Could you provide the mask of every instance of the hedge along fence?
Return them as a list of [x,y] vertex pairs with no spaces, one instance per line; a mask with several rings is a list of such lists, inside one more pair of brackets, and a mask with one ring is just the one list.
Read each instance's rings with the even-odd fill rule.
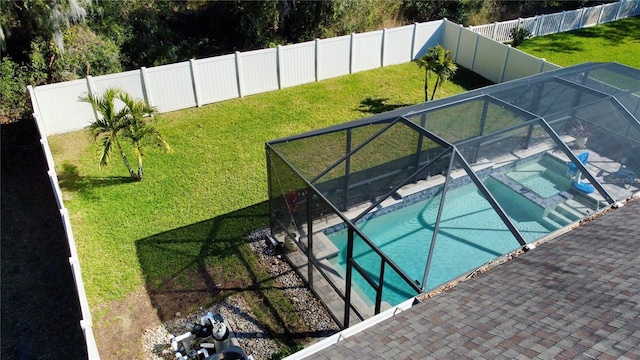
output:
[[528,30],[533,37],[574,30],[586,27],[593,26],[633,16],[640,14],[640,1],[636,0],[623,0],[623,1],[558,13],[539,15],[529,18],[512,20],[490,24],[468,27],[472,31],[478,33],[488,38],[504,43],[512,40],[510,33],[511,29],[515,27],[521,27]]
[[100,94],[110,87],[119,87],[134,97],[143,99],[151,105],[157,106],[160,113],[178,110],[322,80],[385,66],[409,62],[425,53],[429,47],[441,42],[443,20],[426,22],[401,27],[283,46],[272,48],[226,55],[118,73],[29,88],[35,114],[39,117],[43,125],[44,134],[49,135],[82,129],[95,120],[97,115],[88,104],[79,102],[78,97],[88,94]]

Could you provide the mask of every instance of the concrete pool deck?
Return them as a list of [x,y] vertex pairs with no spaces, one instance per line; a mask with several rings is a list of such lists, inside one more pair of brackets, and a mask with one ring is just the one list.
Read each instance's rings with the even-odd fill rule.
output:
[[640,246],[640,235],[636,232],[640,220],[640,200],[635,200],[580,227],[541,244],[536,248],[434,297],[417,304],[387,320],[344,339],[307,357],[315,359],[367,359],[390,358],[404,359],[445,358],[567,358],[609,358],[640,359]]

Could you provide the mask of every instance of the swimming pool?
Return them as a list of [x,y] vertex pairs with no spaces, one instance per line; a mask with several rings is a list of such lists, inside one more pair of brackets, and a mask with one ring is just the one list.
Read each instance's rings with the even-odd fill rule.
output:
[[[432,289],[480,266],[487,262],[516,249],[520,245],[488,202],[472,183],[447,192],[426,289]],[[385,215],[373,218],[358,225],[360,229],[412,279],[422,282],[439,206],[440,200],[439,196],[413,204]],[[527,241],[533,241],[553,231],[540,220],[544,210],[525,199],[511,209],[505,209]],[[383,300],[393,306],[416,294],[392,269],[386,268]],[[355,239],[353,259],[377,282],[381,258],[360,239]],[[326,235],[340,251],[330,262],[338,272],[344,275],[346,255],[347,230]],[[372,305],[376,293],[355,270],[352,276],[364,301]],[[486,178],[485,183],[495,197],[512,199],[514,195],[511,189],[491,178]]]

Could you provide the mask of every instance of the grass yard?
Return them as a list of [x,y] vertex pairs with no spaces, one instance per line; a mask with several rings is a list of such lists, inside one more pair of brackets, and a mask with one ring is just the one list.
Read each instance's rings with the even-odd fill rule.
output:
[[[130,181],[120,157],[114,154],[108,167],[102,170],[98,168],[96,147],[85,130],[49,137],[66,206],[69,210],[89,300],[94,312],[109,301],[122,299],[143,284],[162,319],[170,317],[176,312],[209,305],[201,301],[216,302],[234,293],[257,289],[263,298],[256,302],[256,312],[264,315],[264,320],[276,332],[279,323],[296,324],[288,304],[259,265],[243,238],[245,234],[268,224],[265,149],[266,141],[359,118],[398,107],[422,102],[424,74],[414,63],[408,63],[201,107],[159,115],[156,126],[166,137],[175,151],[169,154],[151,150],[145,160],[145,181],[137,183]],[[437,98],[489,84],[486,80],[461,68],[456,78],[438,90]],[[98,324],[102,313],[94,313]]]
[[640,69],[640,16],[621,20],[594,27],[529,39],[524,42],[518,49],[563,67],[579,64],[585,62],[608,62],[613,61]]
[[[161,115],[157,116],[157,127],[166,137],[175,151],[169,154],[151,150],[145,161],[145,181],[137,183],[130,181],[121,160],[116,153],[107,169],[99,170],[97,162],[97,151],[87,132],[81,131],[49,137],[66,206],[69,210],[88,296],[96,325],[100,323],[103,309],[109,302],[122,300],[143,285],[160,317],[166,320],[179,310],[184,313],[237,293],[246,293],[255,307],[254,312],[271,332],[284,339],[306,331],[288,301],[259,264],[244,240],[245,234],[268,224],[267,188],[264,142],[339,123],[423,101],[424,72],[411,62],[355,74],[338,78]],[[640,68],[640,18],[633,18],[598,27],[528,40],[519,48],[558,65],[566,66],[589,61],[614,61]],[[438,91],[438,98],[487,85],[487,80],[460,68],[455,78]]]

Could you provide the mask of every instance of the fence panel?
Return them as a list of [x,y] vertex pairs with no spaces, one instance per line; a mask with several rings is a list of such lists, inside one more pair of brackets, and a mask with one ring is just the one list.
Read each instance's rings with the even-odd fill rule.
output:
[[205,59],[196,60],[197,71],[199,76],[199,85],[201,102],[204,104],[236,98],[239,96],[238,86],[236,72],[235,55],[232,54]]
[[556,13],[544,15],[540,18],[540,22],[536,36],[541,36],[549,34],[552,34],[557,32],[560,26],[561,20],[562,22],[563,13]]
[[383,30],[370,32],[353,35],[352,54],[352,62],[351,71],[356,72],[378,68],[382,66],[382,50]]
[[406,63],[412,61],[412,46],[414,25],[410,25],[391,29],[386,29],[386,38],[384,42],[385,46],[384,51],[383,66]]
[[624,18],[629,17],[640,14],[640,1],[624,1],[620,10],[618,18]]
[[549,62],[544,61],[542,68],[542,72],[545,72],[555,70],[563,68],[562,67]]
[[479,35],[465,28],[461,28],[460,31],[461,31],[457,48],[457,53],[455,58],[455,62],[468,69],[473,70],[476,48],[479,36]]
[[584,11],[582,19],[582,27],[594,26],[598,24],[598,22],[602,8],[601,6],[599,6],[595,7],[585,8]]
[[318,70],[317,68],[318,80],[321,80],[349,74],[350,68],[350,40],[351,36],[348,35],[334,38],[318,40],[317,61]]
[[577,29],[580,27],[582,11],[581,9],[579,10],[566,11],[560,32],[569,31]]
[[477,49],[475,56],[473,71],[478,74],[496,83],[501,82],[505,63],[509,47],[505,45],[485,37],[479,35]]
[[499,42],[506,42],[511,41],[511,29],[518,26],[519,20],[515,19],[517,20],[512,20],[499,23],[495,32],[494,38],[493,39]]
[[504,72],[503,81],[507,81],[539,73],[542,68],[542,60],[511,47],[509,51],[508,60]]
[[272,48],[247,52],[239,54],[240,80],[241,85],[243,89],[244,95],[250,95],[279,89],[278,83],[277,64],[277,49]]
[[416,28],[414,42],[414,50],[413,59],[418,58],[426,53],[429,48],[439,44],[443,45],[444,24],[444,20],[438,20],[425,23],[420,23],[416,25]]
[[147,91],[148,100],[153,106],[157,106],[159,112],[167,112],[196,106],[194,87],[191,78],[191,71],[189,62],[183,62],[174,64],[159,66],[146,69],[148,84],[145,84]]
[[282,46],[279,48],[280,78],[282,88],[313,82],[315,81],[315,42],[311,41],[292,45]]
[[451,54],[455,62],[458,63],[457,59],[458,57],[458,41],[462,31],[463,27],[448,20],[444,20],[443,24],[442,45],[445,49],[451,50]]
[[616,16],[622,4],[621,2],[616,2],[618,3],[612,3],[601,5],[603,6],[603,10],[600,19],[600,24],[604,23],[611,22],[616,20]]
[[[530,17],[532,18],[521,19],[519,23],[519,24],[516,25],[516,27],[520,27],[525,29],[532,33],[530,34],[535,34],[536,29],[538,22],[538,18],[536,17]],[[509,33],[509,42],[511,39],[511,37]]]
[[493,36],[494,29],[498,26],[498,22],[494,22],[494,23],[482,25],[473,26],[469,26],[470,30],[488,38],[492,38]]
[[84,96],[88,94],[87,79],[81,79],[65,82],[39,86],[34,88],[34,93],[37,100],[37,110],[41,115],[43,125],[47,135],[62,133],[81,129],[92,123],[95,119],[94,113],[90,105],[86,104],[81,104],[78,100],[80,96]]
[[109,88],[119,88],[125,91],[134,98],[139,99],[145,99],[145,97],[140,70],[133,70],[131,71],[94,77],[93,78],[93,90],[95,90],[98,95],[104,93],[105,90]]

